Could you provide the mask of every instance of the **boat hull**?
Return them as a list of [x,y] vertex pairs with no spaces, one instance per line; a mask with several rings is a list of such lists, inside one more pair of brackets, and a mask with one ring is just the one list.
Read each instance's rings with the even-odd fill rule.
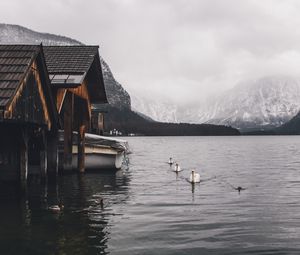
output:
[[[85,154],[85,168],[88,169],[98,170],[105,169],[119,169],[121,168],[124,155],[122,154],[109,155],[107,154]],[[77,168],[77,154],[73,154],[72,163],[72,168],[75,169]]]
[[[102,169],[121,169],[125,154],[129,153],[129,146],[126,140],[116,139],[90,134],[85,134],[85,147],[84,152],[85,156],[85,169],[101,170]],[[78,165],[78,147],[75,141],[77,141],[77,132],[73,132],[73,136],[72,157],[69,162],[67,168],[64,164],[64,159],[63,142],[64,134],[62,130],[60,133],[60,138],[61,148],[59,154],[59,167],[65,171],[76,170]]]
[[[124,156],[124,152],[115,150],[115,149],[103,147],[86,146],[85,151],[85,168],[88,169],[98,170],[105,169],[120,169],[122,166]],[[73,170],[77,168],[78,155],[77,154],[77,147],[73,146],[72,166]]]

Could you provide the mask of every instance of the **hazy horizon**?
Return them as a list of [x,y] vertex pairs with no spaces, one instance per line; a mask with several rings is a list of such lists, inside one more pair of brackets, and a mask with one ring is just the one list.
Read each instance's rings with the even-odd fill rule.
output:
[[0,2],[0,22],[4,23],[21,25],[39,32],[44,32],[67,36],[88,44],[99,44],[101,54],[110,66],[116,79],[131,93],[142,94],[149,98],[160,97],[175,101],[188,102],[194,102],[209,94],[228,89],[240,82],[274,75],[300,76],[300,33],[298,29],[300,22],[300,2],[295,0],[282,1],[278,0],[246,0],[242,1],[234,0],[223,1],[213,0],[192,0],[187,2],[183,0],[150,0],[102,0],[98,1],[94,0],[83,1],[77,0],[55,0],[51,1],[41,0],[38,4],[34,1],[11,0]]

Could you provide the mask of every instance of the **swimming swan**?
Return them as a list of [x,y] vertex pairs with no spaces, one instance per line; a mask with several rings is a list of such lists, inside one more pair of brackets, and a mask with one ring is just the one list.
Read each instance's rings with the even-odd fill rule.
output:
[[174,162],[172,158],[173,157],[170,157],[168,163],[169,164],[171,165],[175,163]]
[[175,163],[175,166],[173,171],[175,172],[179,172],[182,171],[178,163]]
[[195,183],[199,183],[200,181],[200,174],[196,173],[195,172],[193,169],[189,179],[189,182],[193,184]]

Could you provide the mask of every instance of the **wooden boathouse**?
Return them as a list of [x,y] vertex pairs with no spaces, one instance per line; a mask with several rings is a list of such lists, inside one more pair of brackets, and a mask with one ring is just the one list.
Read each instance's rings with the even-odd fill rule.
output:
[[[84,159],[85,154],[84,150],[85,146],[85,133],[91,130],[91,121],[92,117],[91,104],[98,104],[107,103],[102,71],[98,49],[98,46],[46,46],[44,49],[47,67],[49,74],[50,82],[58,113],[63,121],[63,128],[64,132],[63,137],[64,144],[63,149],[63,159],[60,165],[64,171],[72,170],[73,144],[77,142],[77,168],[79,172],[84,172],[85,168]],[[78,132],[77,141],[73,141],[73,131]]]
[[[77,164],[79,172],[84,172],[85,168],[84,163],[85,132],[90,131],[92,114],[91,109],[92,104],[101,104],[107,102],[99,54],[97,46],[50,46],[44,47],[40,45],[0,45],[0,181],[20,181],[24,186],[27,181],[27,176],[32,172],[37,172],[43,177],[57,175],[59,166],[59,134],[63,133],[62,146],[62,170],[64,171],[72,168],[73,143],[77,144],[78,159]],[[74,131],[79,133],[77,141],[73,141]]]
[[15,181],[19,180],[22,184],[26,184],[28,173],[30,170],[35,168],[39,169],[41,176],[46,177],[47,167],[52,169],[55,173],[57,166],[57,144],[55,140],[59,126],[59,119],[54,100],[53,99],[42,46],[38,45],[0,45],[0,181]]

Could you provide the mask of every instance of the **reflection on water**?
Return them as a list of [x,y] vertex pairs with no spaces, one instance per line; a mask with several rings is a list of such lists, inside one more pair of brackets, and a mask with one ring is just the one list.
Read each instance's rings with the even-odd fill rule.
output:
[[[44,185],[36,181],[29,182],[27,193],[24,197],[20,198],[16,196],[14,190],[9,190],[2,188],[0,208],[0,254],[107,254],[107,241],[110,235],[110,230],[108,225],[109,217],[115,213],[109,206],[113,203],[121,203],[126,200],[130,177],[125,171],[111,172],[93,174],[89,173],[81,176],[73,175],[68,175],[61,177],[56,185],[52,184]],[[48,209],[50,205],[57,205],[61,203],[65,208],[60,212],[54,212]],[[101,204],[101,199],[103,199],[104,205]]]
[[[111,254],[247,254],[299,254],[300,248],[300,188],[299,184],[300,154],[300,137],[155,137],[133,138],[129,140],[131,146],[134,152],[132,156],[130,170],[132,177],[130,184],[130,199],[125,208],[115,205],[124,214],[114,218],[108,243]],[[170,156],[180,163],[183,170],[177,176],[166,163]],[[202,183],[193,185],[186,181],[193,168],[201,175]],[[239,193],[235,188],[239,186],[247,188]]]
[[[150,254],[231,254],[300,254],[300,159],[300,136],[293,137],[140,137],[128,138],[132,151],[129,168],[118,172],[90,173],[81,176],[69,175],[61,177],[56,185],[42,185],[36,180],[32,180],[28,186],[27,195],[18,200],[12,187],[7,188],[1,187],[0,194],[0,254],[111,254],[115,255]],[[202,183],[193,185],[186,181],[193,168],[201,175]],[[183,171],[176,174],[166,162],[171,155],[179,163]],[[54,213],[48,210],[49,205],[64,204],[62,213]],[[246,188],[239,193],[235,188],[239,186]]]

